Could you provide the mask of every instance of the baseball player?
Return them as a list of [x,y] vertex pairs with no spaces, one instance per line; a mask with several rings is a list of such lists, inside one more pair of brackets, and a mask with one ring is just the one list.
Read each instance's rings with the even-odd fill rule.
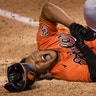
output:
[[[16,91],[18,92],[29,88],[40,76],[45,77],[43,76],[47,77],[54,78],[62,80],[74,81],[91,82],[95,82],[96,80],[96,65],[94,61],[96,58],[95,54],[96,50],[96,44],[95,35],[95,31],[90,28],[93,26],[86,26],[86,28],[81,25],[77,23],[70,17],[66,14],[64,10],[52,3],[48,2],[43,8],[41,14],[39,22],[39,26],[37,36],[38,51],[34,52],[29,56],[23,59],[22,59],[20,63],[16,63],[8,67],[7,73],[8,77],[8,82],[5,86],[6,89],[10,91]],[[56,25],[59,23],[65,26],[63,27],[65,28],[60,28]],[[45,74],[49,73],[48,74],[48,75]],[[31,82],[33,83],[28,83]]]

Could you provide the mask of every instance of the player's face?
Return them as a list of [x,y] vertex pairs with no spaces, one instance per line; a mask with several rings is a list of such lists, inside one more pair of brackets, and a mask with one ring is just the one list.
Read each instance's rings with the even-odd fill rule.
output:
[[45,72],[49,69],[53,67],[58,61],[59,60],[59,56],[58,52],[52,50],[48,50],[46,51],[36,51],[31,54],[33,55],[30,55],[30,56],[26,58],[26,63],[28,63],[32,65],[36,68],[37,68],[37,69],[40,73],[44,73]]

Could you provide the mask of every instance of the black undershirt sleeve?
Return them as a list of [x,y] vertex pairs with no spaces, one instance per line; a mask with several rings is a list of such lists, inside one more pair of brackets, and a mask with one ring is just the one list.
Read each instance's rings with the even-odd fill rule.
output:
[[90,76],[91,80],[94,82],[96,82],[96,55],[86,44],[85,46],[80,49],[79,49],[85,58],[89,68]]

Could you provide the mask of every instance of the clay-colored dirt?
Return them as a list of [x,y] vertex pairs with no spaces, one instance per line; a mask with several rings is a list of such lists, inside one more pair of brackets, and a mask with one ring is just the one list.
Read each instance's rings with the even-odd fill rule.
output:
[[[22,58],[31,54],[31,52],[32,52],[37,49],[36,38],[36,33],[38,29],[38,27],[31,26],[14,20],[9,19],[5,17],[0,16],[0,96],[95,96],[96,94],[96,84],[94,83],[76,82],[71,82],[60,80],[55,80],[55,79],[50,81],[48,80],[37,81],[32,87],[32,89],[18,93],[10,93],[2,87],[7,82],[6,73],[6,68],[11,64],[14,62],[19,62],[21,59]],[[43,4],[49,0],[1,0],[0,1],[0,9],[2,9],[15,13],[20,14],[23,16],[31,18],[35,20],[36,21],[38,21],[39,16],[43,5],[45,5]],[[83,16],[83,5],[85,1],[86,0],[50,0],[52,2],[56,4],[65,10],[75,21],[80,23],[83,24],[85,23]]]

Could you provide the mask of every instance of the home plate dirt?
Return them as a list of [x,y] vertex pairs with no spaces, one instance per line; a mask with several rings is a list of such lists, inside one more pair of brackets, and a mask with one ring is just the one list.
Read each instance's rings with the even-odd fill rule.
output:
[[[33,86],[32,86],[30,90],[28,90],[17,93],[16,92],[12,93],[8,92],[5,88],[4,90],[4,85],[7,81],[6,74],[7,74],[7,70],[6,70],[8,66],[15,62],[19,62],[21,59],[22,58],[27,56],[37,49],[36,38],[36,33],[38,29],[38,26],[32,25],[29,24],[18,20],[14,20],[5,16],[1,16],[0,14],[0,96],[95,96],[96,94],[96,84],[94,83],[76,82],[72,82],[61,80],[55,80],[57,79],[49,80],[44,80],[35,82]],[[77,22],[82,23],[80,24],[85,24],[85,22],[83,16],[83,5],[85,1],[86,0],[0,0],[0,9],[4,10],[8,12],[11,12],[15,14],[18,14],[27,18],[31,18],[34,22],[38,22],[38,20],[42,7],[43,6],[45,2],[50,1],[56,4],[62,8]]]

